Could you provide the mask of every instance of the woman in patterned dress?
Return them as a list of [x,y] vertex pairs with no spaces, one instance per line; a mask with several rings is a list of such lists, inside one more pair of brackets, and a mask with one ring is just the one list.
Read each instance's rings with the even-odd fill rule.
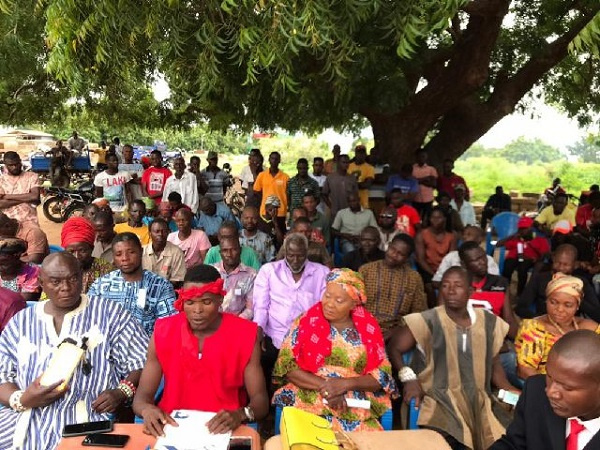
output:
[[[275,383],[283,386],[274,394],[273,403],[278,406],[294,406],[324,417],[331,422],[334,430],[357,431],[382,430],[378,420],[391,406],[391,396],[396,394],[396,387],[391,374],[391,366],[386,356],[382,333],[375,319],[363,306],[366,301],[364,282],[361,275],[348,269],[335,269],[327,276],[327,285],[322,300],[297,319],[283,342],[273,374]],[[370,408],[348,407],[346,398],[370,401]]]
[[38,280],[39,268],[36,264],[22,262],[20,258],[27,248],[27,243],[21,239],[15,238],[0,238],[0,286],[22,295],[25,300],[38,300],[41,290]]
[[571,331],[579,329],[588,329],[600,334],[600,327],[595,321],[575,316],[583,298],[583,282],[578,278],[566,275],[558,272],[548,284],[546,288],[546,302],[547,314],[531,319],[523,319],[515,341],[515,345],[517,356],[517,372],[520,378],[525,379],[533,375],[546,373],[545,367],[550,350],[556,341],[565,334]]

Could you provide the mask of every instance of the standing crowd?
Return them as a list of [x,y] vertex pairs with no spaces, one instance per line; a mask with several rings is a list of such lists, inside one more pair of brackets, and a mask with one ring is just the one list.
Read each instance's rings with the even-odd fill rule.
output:
[[[453,172],[453,161],[445,161],[440,172],[427,163],[427,153],[420,149],[413,164],[404,164],[394,175],[360,144],[351,159],[334,145],[332,159],[297,160],[297,172],[292,178],[280,169],[281,154],[272,152],[264,169],[261,151],[253,148],[240,177],[246,205],[237,218],[223,201],[233,179],[219,167],[217,153],[209,151],[204,171],[199,157],[175,159],[172,171],[163,166],[161,152],[153,151],[147,168],[133,161],[133,147],[117,144],[104,154],[105,169],[95,177],[96,198],[81,217],[70,218],[61,229],[61,252],[49,254],[48,241],[37,220],[40,186],[36,175],[23,170],[18,154],[6,152],[0,185],[0,448],[55,449],[64,425],[111,418],[126,421],[134,414],[143,419],[145,432],[159,436],[176,408],[217,412],[207,427],[215,434],[235,429],[243,422],[261,422],[273,407],[295,406],[328,418],[335,430],[354,431],[382,430],[381,417],[404,402],[419,407],[418,425],[440,432],[453,449],[506,449],[549,448],[543,438],[529,440],[531,418],[522,416],[529,405],[519,403],[511,426],[512,412],[498,406],[497,389],[521,395],[539,404],[553,410],[567,440],[577,426],[589,427],[590,435],[578,449],[595,438],[600,445],[600,304],[598,298],[600,263],[600,192],[591,192],[587,204],[574,211],[560,191],[535,219],[520,218],[517,233],[497,243],[507,248],[503,272],[481,246],[486,231],[478,225],[466,181]],[[64,344],[81,349],[72,373],[51,380],[50,367]],[[483,222],[510,208],[510,199],[499,186],[484,208]],[[517,271],[517,299],[511,299],[510,280]],[[348,399],[368,401],[370,408],[349,406]],[[381,205],[371,204],[374,190],[381,193]],[[597,352],[584,363],[582,348]],[[577,399],[567,399],[569,388],[580,390]]]

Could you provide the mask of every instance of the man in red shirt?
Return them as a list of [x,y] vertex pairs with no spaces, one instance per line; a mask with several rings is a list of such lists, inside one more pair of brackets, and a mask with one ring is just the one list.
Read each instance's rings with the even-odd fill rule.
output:
[[151,151],[150,160],[151,166],[145,170],[142,176],[141,181],[142,186],[145,196],[152,198],[156,203],[157,207],[160,205],[165,187],[167,179],[173,175],[168,168],[162,167],[162,153],[158,150]]
[[404,203],[402,189],[395,189],[391,191],[390,201],[391,205],[397,209],[396,230],[409,235],[414,238],[421,224],[421,219],[419,214],[416,209],[409,205]]
[[544,258],[550,251],[550,245],[546,238],[538,236],[534,237],[532,228],[533,226],[533,219],[526,217],[522,217],[518,223],[518,232],[496,243],[498,247],[504,246],[506,250],[504,269],[502,275],[510,282],[513,272],[516,270],[518,274],[517,294],[520,295],[525,287],[527,280],[528,272],[536,263]]
[[442,168],[442,173],[437,180],[437,187],[438,193],[445,192],[449,194],[453,200],[455,197],[454,192],[457,185],[464,185],[465,189],[465,196],[466,200],[469,200],[469,190],[465,181],[464,178],[458,175],[453,172],[454,166],[453,160],[448,158],[444,160]]
[[579,207],[576,213],[576,223],[577,231],[585,236],[589,236],[590,232],[590,226],[592,222],[592,213],[594,209],[600,208],[600,192],[594,191],[589,195],[588,199],[588,203]]

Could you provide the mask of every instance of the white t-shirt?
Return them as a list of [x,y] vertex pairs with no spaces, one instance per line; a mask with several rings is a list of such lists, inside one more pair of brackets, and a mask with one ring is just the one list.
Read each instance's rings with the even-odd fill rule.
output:
[[125,171],[119,171],[113,175],[109,174],[105,171],[101,171],[94,179],[94,186],[103,188],[103,197],[109,201],[109,204],[113,212],[121,212],[125,210],[127,206],[127,199],[125,193],[125,184],[132,179],[130,173]]
[[247,189],[248,189],[249,185],[249,183],[254,183],[254,177],[250,168],[250,166],[246,165],[248,166],[244,166],[240,174],[239,179],[241,180],[242,188]]

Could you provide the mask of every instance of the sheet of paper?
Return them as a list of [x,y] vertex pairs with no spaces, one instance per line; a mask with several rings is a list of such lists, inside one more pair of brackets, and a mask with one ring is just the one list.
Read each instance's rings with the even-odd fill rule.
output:
[[[346,401],[348,407],[364,409],[369,409],[371,408],[371,404],[369,400],[363,400],[352,398],[348,398],[347,396]],[[324,404],[328,404],[327,400],[325,398],[323,401]]]
[[158,439],[155,446],[156,450],[227,450],[228,448],[231,432],[224,434],[210,434],[205,424],[217,413],[189,410],[175,410],[171,415],[180,426],[165,425],[165,436]]

